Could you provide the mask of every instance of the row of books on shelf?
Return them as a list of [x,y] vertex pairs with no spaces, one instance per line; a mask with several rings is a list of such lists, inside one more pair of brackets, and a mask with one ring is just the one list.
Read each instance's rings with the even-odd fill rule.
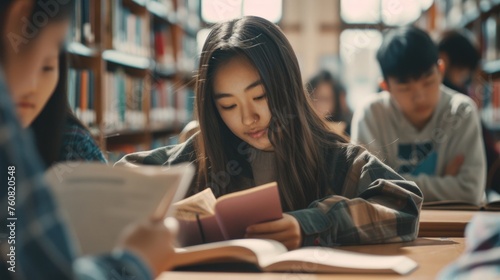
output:
[[178,88],[176,88],[172,80],[158,80],[153,83],[150,101],[150,123],[153,128],[164,126],[172,126],[176,124],[185,124],[193,118],[194,104],[194,91],[190,88],[183,85]]
[[155,127],[161,124],[172,125],[175,121],[175,89],[172,81],[159,80],[154,83],[151,93],[151,99],[150,120],[151,124]]
[[196,38],[188,36],[184,36],[182,40],[182,46],[177,56],[177,68],[182,72],[189,72],[197,68],[197,67],[198,47]]
[[435,1],[439,9],[444,12],[443,22],[441,28],[445,28],[468,27],[478,38],[482,36],[483,56],[486,60],[494,60],[500,58],[499,48],[500,34],[500,17],[499,13],[500,5],[500,0],[440,0],[442,1]]
[[480,13],[484,13],[490,11],[494,7],[499,4],[500,4],[500,0],[436,0],[436,6],[444,12],[447,17],[448,22],[460,22],[460,15],[462,15],[462,19],[465,17],[471,17],[469,18],[477,17]]
[[150,0],[148,4],[152,2],[159,4],[164,8],[167,12],[173,9],[174,7],[174,5],[173,0]]
[[462,2],[462,0],[456,1],[458,0],[436,0],[436,4],[439,10],[443,12],[444,16],[443,18],[444,22],[443,23],[447,25],[453,26],[457,26],[461,24],[461,21],[465,19],[465,15],[469,15],[473,10],[477,10],[476,7],[476,3],[473,3],[469,0]]
[[152,30],[154,40],[155,60],[160,66],[163,70],[167,70],[175,67],[175,58],[173,46],[173,41],[172,30],[171,26],[164,24],[155,26]]
[[195,94],[192,88],[186,87],[188,86],[183,86],[175,91],[177,102],[176,106],[177,110],[177,118],[178,122],[182,124],[186,124],[193,119],[194,105],[195,100],[194,99]]
[[[186,123],[192,118],[194,105],[194,93],[191,88],[183,87],[177,89],[171,80],[156,80],[152,86],[146,83],[146,79],[133,77],[126,74],[122,69],[118,68],[114,71],[107,71],[104,78],[104,93],[102,98],[104,111],[103,118],[104,126],[106,131],[126,130],[143,130],[147,125],[146,109],[144,105],[146,93],[150,94],[149,123],[151,127],[171,126],[177,123]],[[70,69],[68,76],[68,99],[70,106],[80,120],[86,125],[91,127],[96,125],[95,94],[95,80],[94,73],[90,70],[82,70]]]
[[74,15],[71,19],[71,26],[69,30],[70,41],[75,42],[81,43],[88,46],[93,44],[95,41],[96,13],[96,4],[100,0],[76,0],[75,2]]
[[93,72],[89,70],[80,70],[70,69],[68,73],[68,100],[70,107],[78,118],[87,126],[91,127],[95,125],[96,118],[95,111],[95,88],[94,90],[95,80]]
[[475,100],[481,114],[481,118],[487,127],[494,130],[500,130],[500,79],[493,79],[488,81],[484,81],[476,86],[471,88],[468,94]]
[[[186,31],[191,32],[196,32],[201,24],[200,21],[201,8],[200,3],[202,1],[196,0],[177,0],[177,18],[180,24]],[[226,3],[221,5],[227,5]]]
[[[108,32],[111,36],[111,45],[105,46],[123,53],[154,59],[156,68],[161,74],[173,76],[176,72],[189,73],[197,66],[198,49],[196,37],[191,34],[180,36],[177,42],[173,35],[174,25],[164,22],[156,22],[151,26],[150,18],[141,14],[135,14],[124,4],[125,0],[120,0],[105,2],[101,0],[78,0],[75,9],[75,16],[72,20],[71,41],[80,43],[92,47],[96,41],[95,34],[97,21],[96,6],[101,5],[107,8],[106,18],[109,18]],[[193,8],[191,2],[186,0],[179,9],[188,11]],[[153,2],[161,6],[173,5],[170,0],[165,1],[143,1],[147,3]],[[177,45],[177,54],[174,50]],[[192,15],[195,12],[187,12]]]
[[149,25],[148,18],[132,13],[129,8],[122,5],[122,0],[111,1],[111,5],[112,33],[112,41],[114,49],[131,54],[142,56],[150,56],[149,45]]
[[106,72],[104,82],[104,87],[105,91],[104,98],[104,122],[106,130],[116,130],[129,129],[134,130],[143,129],[146,125],[147,121],[143,106],[145,89],[147,91],[149,87],[144,83],[144,79],[134,77],[126,75],[124,71],[119,69],[114,72]]
[[[177,0],[177,14],[187,13],[185,17],[180,17],[180,23],[184,28],[186,32],[190,33],[190,36],[182,36],[182,43],[181,52],[182,53],[178,54],[179,59],[178,64],[179,69],[190,71],[197,68],[197,57],[199,56],[197,39],[192,34],[197,32],[199,30],[201,23],[200,19],[201,11],[201,1],[195,0]],[[217,5],[216,3],[213,4]]]
[[[154,71],[159,72],[160,76],[163,75],[173,76],[177,71],[183,73],[189,73],[196,69],[198,61],[198,47],[196,38],[191,36],[182,36],[176,55],[174,52],[174,39],[172,33],[172,25],[163,24],[154,26],[150,33],[153,45],[152,47],[154,54],[150,59],[154,59]],[[139,52],[139,53],[127,49],[127,44],[117,44],[115,49],[127,54],[133,54],[140,55],[148,59],[149,59],[149,53],[147,54]]]

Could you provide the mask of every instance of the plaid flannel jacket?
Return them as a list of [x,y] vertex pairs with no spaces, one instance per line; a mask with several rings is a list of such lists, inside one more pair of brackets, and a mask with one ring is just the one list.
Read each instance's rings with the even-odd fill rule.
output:
[[[418,233],[419,218],[423,197],[421,192],[414,182],[407,181],[363,148],[359,146],[350,145],[342,148],[333,148],[329,151],[325,151],[325,160],[328,165],[333,167],[329,176],[329,186],[319,186],[320,192],[327,195],[311,202],[308,208],[294,211],[287,213],[297,218],[303,233],[303,247],[312,245],[327,246],[397,242],[414,240]],[[169,165],[184,162],[196,162],[194,147],[196,134],[183,144],[159,148],[155,150],[130,154],[120,160],[116,165]],[[246,187],[254,186],[252,177]],[[341,152],[335,152],[334,149],[346,149]],[[251,175],[251,170],[245,170],[244,173]]]

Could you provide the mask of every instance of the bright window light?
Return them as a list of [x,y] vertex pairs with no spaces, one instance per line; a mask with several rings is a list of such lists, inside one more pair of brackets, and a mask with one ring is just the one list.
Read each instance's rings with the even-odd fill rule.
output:
[[202,29],[197,32],[197,36],[198,52],[200,54],[202,50],[206,40],[208,36],[211,31],[211,29],[207,28],[206,29]]
[[342,32],[340,36],[340,56],[343,66],[343,79],[348,93],[347,98],[348,105],[353,109],[363,106],[368,99],[376,93],[379,80],[381,76],[379,66],[376,57],[376,53],[382,42],[382,36],[380,32],[376,30],[349,29]]
[[380,0],[341,0],[341,5],[340,9],[341,15],[342,20],[348,23],[376,23],[380,22]]
[[417,0],[382,0],[382,4],[381,8],[382,18],[383,22],[387,25],[394,26],[400,26],[405,25],[411,23],[415,21],[420,17],[422,9],[422,5],[421,1]]
[[208,23],[213,23],[225,21],[237,18],[246,15],[252,15],[262,17],[276,23],[282,18],[282,0],[201,0],[201,12],[203,20]]
[[282,0],[275,1],[265,0],[247,0],[243,2],[243,15],[248,16],[248,15],[257,16],[267,19],[272,22],[276,23],[281,19],[282,15]]
[[201,4],[201,8],[202,18],[205,22],[213,23],[230,20],[236,18],[240,17],[242,13],[242,4],[243,0],[202,0]]
[[422,11],[426,11],[427,10],[431,7],[434,2],[434,0],[420,0],[421,4],[421,7]]

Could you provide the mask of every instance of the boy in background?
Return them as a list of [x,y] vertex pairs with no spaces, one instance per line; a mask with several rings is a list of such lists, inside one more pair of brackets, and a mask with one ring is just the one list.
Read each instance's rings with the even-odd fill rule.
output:
[[437,47],[427,33],[414,27],[404,27],[390,32],[385,36],[377,55],[384,79],[381,86],[385,91],[381,93],[364,107],[355,112],[352,124],[352,141],[365,146],[408,180],[415,181],[423,192],[425,201],[458,200],[479,204],[484,200],[485,174],[486,165],[484,148],[482,140],[480,123],[474,102],[467,96],[459,94],[441,84],[443,79],[443,63],[439,60]]

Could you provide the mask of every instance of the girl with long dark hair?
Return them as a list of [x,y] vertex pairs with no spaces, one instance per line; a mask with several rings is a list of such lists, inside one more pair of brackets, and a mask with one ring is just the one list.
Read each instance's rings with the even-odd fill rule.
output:
[[198,168],[197,179],[193,182],[190,194],[194,194],[209,186],[217,196],[274,181],[278,182],[282,208],[285,213],[280,220],[254,225],[247,228],[247,237],[273,239],[281,242],[290,249],[310,245],[331,246],[337,244],[357,244],[407,241],[416,238],[422,194],[415,184],[404,179],[361,147],[348,144],[344,138],[332,132],[315,112],[309,100],[302,82],[298,61],[288,40],[276,25],[262,18],[249,16],[215,25],[203,46],[196,83],[196,115],[199,125],[200,132],[182,144],[128,155],[118,163],[127,165],[146,164],[168,165],[188,161],[193,162]]

